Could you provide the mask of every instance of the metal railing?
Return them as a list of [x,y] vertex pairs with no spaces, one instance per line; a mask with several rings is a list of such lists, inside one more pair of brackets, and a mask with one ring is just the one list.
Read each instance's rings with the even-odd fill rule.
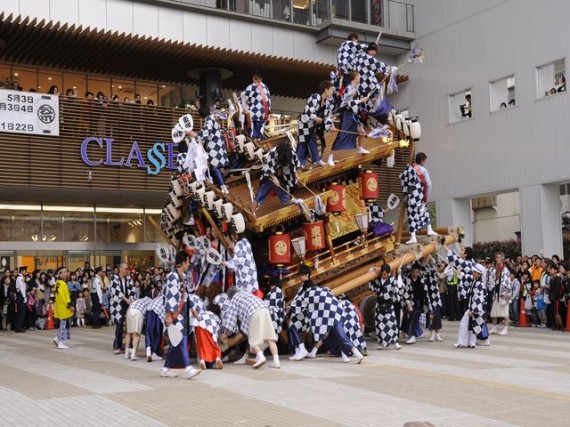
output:
[[414,32],[414,9],[412,4],[391,0],[174,0],[180,3],[227,11],[256,17],[312,27],[317,27],[334,18],[402,31]]

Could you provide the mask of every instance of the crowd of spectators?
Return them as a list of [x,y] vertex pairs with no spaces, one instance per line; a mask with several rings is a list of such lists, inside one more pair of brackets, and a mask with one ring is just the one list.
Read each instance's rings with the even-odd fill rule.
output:
[[[570,300],[570,264],[561,260],[559,256],[554,255],[550,258],[534,256],[519,256],[505,259],[505,264],[510,273],[509,311],[511,324],[517,326],[520,322],[520,312],[523,307],[531,327],[548,328],[555,330],[564,330],[566,321],[567,307]],[[458,293],[451,287],[457,287],[461,273],[446,264],[446,260],[442,259],[438,264],[438,276],[440,291],[442,298],[444,317],[451,321],[460,321],[463,314],[459,309]],[[489,296],[496,291],[491,283],[490,276],[494,271],[495,260],[488,258],[477,261],[486,266],[488,274],[484,279]]]
[[[0,304],[1,330],[8,331],[22,332],[45,328],[49,313],[53,308],[53,292],[56,279],[53,270],[28,272],[26,267],[12,270],[6,269],[0,272]],[[95,291],[92,286],[95,272],[87,261],[83,268],[78,268],[71,272],[68,283],[73,305],[76,308],[72,326],[82,327],[93,324],[92,314],[91,293]],[[143,272],[131,271],[136,298],[148,297],[153,298],[160,294],[165,278],[165,272],[163,268],[150,268]],[[109,315],[110,283],[112,276],[118,273],[118,268],[107,265],[102,282],[102,324],[109,326],[111,322]]]

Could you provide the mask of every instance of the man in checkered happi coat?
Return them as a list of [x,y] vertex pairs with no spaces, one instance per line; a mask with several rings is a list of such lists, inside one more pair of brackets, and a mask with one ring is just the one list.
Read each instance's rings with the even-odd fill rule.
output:
[[358,364],[362,361],[363,357],[359,350],[356,348],[347,336],[343,328],[343,310],[339,304],[338,300],[327,287],[314,286],[307,275],[301,275],[306,271],[299,269],[301,280],[303,280],[303,291],[293,301],[290,308],[292,317],[301,313],[301,315],[308,318],[316,345],[311,352],[298,354],[298,357],[292,360],[300,360],[306,357],[312,358],[316,357],[318,349],[324,343],[325,339],[332,340],[335,347],[340,348],[344,363],[349,361],[348,355],[351,353],[356,357]]
[[406,205],[409,227],[411,235],[410,240],[405,244],[410,244],[417,243],[416,232],[423,228],[427,227],[427,233],[429,236],[436,234],[431,227],[431,222],[427,206],[428,196],[431,191],[431,181],[427,170],[424,166],[427,159],[426,155],[420,152],[416,154],[414,164],[408,166],[399,176]]
[[[251,245],[248,239],[242,236],[236,243],[230,242],[230,246],[233,246],[234,255],[229,261],[222,261],[223,265],[235,271],[235,286],[242,290],[251,293],[259,289],[256,264]],[[237,240],[238,236],[232,236]]]
[[252,78],[253,82],[242,92],[241,97],[246,107],[250,114],[252,123],[252,130],[251,137],[255,139],[264,139],[263,128],[268,120],[271,110],[271,95],[268,87],[263,82],[263,77],[260,71],[255,71]]
[[222,192],[226,193],[227,190],[223,176],[219,169],[229,167],[229,160],[225,141],[222,135],[220,126],[214,116],[206,106],[200,109],[200,116],[205,120],[203,127],[197,134],[197,139],[203,144],[204,148],[208,155],[210,170],[213,179],[221,188]]

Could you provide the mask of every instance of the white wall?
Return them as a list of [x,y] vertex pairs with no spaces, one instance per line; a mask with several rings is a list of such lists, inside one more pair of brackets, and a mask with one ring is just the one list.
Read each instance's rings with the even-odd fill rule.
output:
[[[406,66],[402,72],[410,75],[410,82],[402,89],[410,93],[399,97],[411,99],[410,114],[419,114],[422,126],[422,138],[419,148],[428,154],[430,174],[434,183],[433,200],[441,200],[490,193],[541,183],[567,181],[570,177],[570,169],[567,165],[570,157],[570,127],[565,125],[570,114],[570,98],[565,94],[536,100],[536,67],[570,55],[570,45],[561,41],[570,38],[570,28],[567,24],[567,17],[570,13],[570,2],[562,0],[550,0],[546,8],[545,3],[532,0],[500,1],[433,0],[415,2],[415,17],[419,36],[417,43],[426,50],[425,63]],[[516,107],[489,114],[489,82],[512,74],[516,76]],[[473,119],[448,125],[447,96],[467,88],[472,88]]]
[[336,50],[334,46],[320,45],[316,43],[314,34],[249,22],[208,15],[198,12],[185,11],[129,0],[0,0],[0,8],[3,12],[80,25],[87,27],[96,28],[190,43],[255,52],[272,55],[288,57],[326,63],[336,63]]
[[487,208],[479,209],[474,211],[474,242],[486,242],[490,241],[515,239],[516,235],[514,233],[520,231],[520,199],[518,191],[497,195],[497,204],[496,208]]

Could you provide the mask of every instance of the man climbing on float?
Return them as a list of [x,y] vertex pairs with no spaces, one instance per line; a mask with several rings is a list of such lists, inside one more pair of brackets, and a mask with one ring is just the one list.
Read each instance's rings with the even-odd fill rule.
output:
[[431,192],[432,186],[428,171],[425,167],[427,157],[425,153],[421,152],[416,154],[415,159],[415,163],[408,166],[399,176],[405,201],[406,202],[409,230],[411,235],[406,244],[410,244],[417,243],[416,232],[423,228],[427,228],[427,234],[430,236],[437,234],[432,228],[429,214],[427,206],[428,197]]

